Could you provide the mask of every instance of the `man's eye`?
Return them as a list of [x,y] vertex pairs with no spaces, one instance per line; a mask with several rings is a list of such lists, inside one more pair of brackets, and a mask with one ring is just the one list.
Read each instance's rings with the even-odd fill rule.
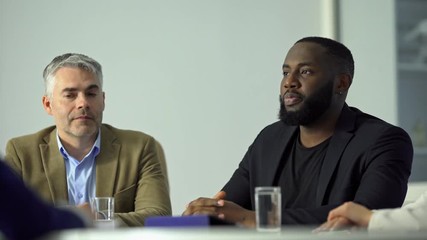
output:
[[87,93],[87,95],[92,97],[97,96],[97,93]]
[[310,70],[303,70],[302,69],[301,74],[312,74],[312,71]]
[[72,98],[75,96],[72,94],[67,94],[63,96],[66,98]]
[[283,74],[283,76],[288,76],[289,74],[289,72],[284,71]]

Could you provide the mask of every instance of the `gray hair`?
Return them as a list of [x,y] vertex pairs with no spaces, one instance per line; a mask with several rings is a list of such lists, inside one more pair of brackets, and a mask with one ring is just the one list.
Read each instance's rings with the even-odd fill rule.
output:
[[103,80],[102,69],[101,65],[95,60],[87,56],[82,54],[72,53],[68,53],[55,57],[46,67],[43,72],[43,76],[45,84],[45,95],[51,98],[53,93],[53,89],[55,81],[55,75],[58,70],[63,67],[68,67],[77,68],[93,73],[98,80],[99,80],[101,89],[102,89]]

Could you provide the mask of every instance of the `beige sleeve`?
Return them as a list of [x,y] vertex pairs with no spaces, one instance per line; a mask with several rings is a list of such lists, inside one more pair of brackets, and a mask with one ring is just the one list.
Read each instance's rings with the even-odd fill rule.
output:
[[427,230],[427,192],[425,192],[413,203],[406,205],[401,208],[391,209],[387,209],[375,210],[368,226],[368,231],[380,231],[384,230],[391,231],[414,230],[418,231],[423,230],[423,231]]

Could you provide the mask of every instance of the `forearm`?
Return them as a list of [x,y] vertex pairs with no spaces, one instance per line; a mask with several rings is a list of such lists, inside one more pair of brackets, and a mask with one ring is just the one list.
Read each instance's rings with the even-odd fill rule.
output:
[[143,226],[145,225],[145,221],[148,217],[153,216],[170,216],[171,214],[171,209],[166,207],[151,207],[136,212],[122,213],[116,213],[115,216],[116,217],[122,221],[125,226],[134,227],[139,226]]
[[415,203],[407,205],[401,208],[389,209],[375,210],[373,214],[370,222],[368,226],[368,231],[389,230],[415,230],[419,231],[423,230],[427,230],[427,193],[426,191]]

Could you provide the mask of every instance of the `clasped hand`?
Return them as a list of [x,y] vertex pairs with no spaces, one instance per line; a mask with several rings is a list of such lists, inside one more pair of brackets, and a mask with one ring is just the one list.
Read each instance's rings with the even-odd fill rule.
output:
[[226,196],[226,192],[220,191],[212,198],[205,198],[201,197],[189,203],[186,208],[182,215],[184,216],[193,215],[207,215],[216,217],[225,221],[229,222],[246,227],[250,227],[251,228],[255,227],[255,212],[245,209],[238,205],[230,201],[224,200]]

